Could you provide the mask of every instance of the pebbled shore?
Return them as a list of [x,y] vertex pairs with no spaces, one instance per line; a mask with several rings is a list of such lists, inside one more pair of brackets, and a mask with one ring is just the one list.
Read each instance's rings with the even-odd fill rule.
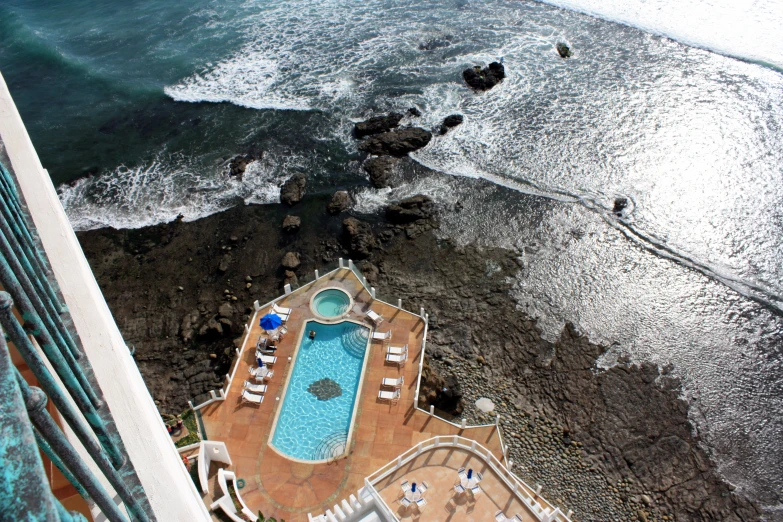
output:
[[[606,371],[597,371],[595,361],[606,348],[593,344],[568,324],[555,344],[543,339],[535,322],[518,310],[509,290],[519,267],[515,251],[461,247],[436,237],[429,224],[396,225],[379,216],[356,216],[373,227],[367,260],[359,264],[385,301],[400,298],[410,310],[423,305],[430,315],[428,361],[433,371],[457,379],[465,398],[465,419],[486,422],[472,405],[478,397],[490,397],[496,405],[516,472],[530,483],[540,484],[547,499],[574,511],[574,520],[605,520],[758,521],[759,509],[736,494],[720,478],[687,418],[687,406],[679,397],[679,383],[655,366],[621,364]],[[300,254],[301,263],[294,271],[300,279],[339,257],[351,257],[352,239],[342,231],[346,212],[332,217],[325,211],[332,195],[315,195],[290,209],[277,205],[239,207],[190,223],[177,222],[136,230],[101,229],[77,234],[126,340],[135,346],[138,365],[162,412],[180,412],[190,398],[220,386],[254,299],[264,302],[280,294],[285,274],[280,262],[288,251]],[[299,232],[285,233],[280,226],[288,213],[303,218]]]

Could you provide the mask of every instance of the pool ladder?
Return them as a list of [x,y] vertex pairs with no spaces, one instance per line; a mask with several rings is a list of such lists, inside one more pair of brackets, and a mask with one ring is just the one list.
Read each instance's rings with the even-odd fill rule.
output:
[[312,460],[332,460],[342,456],[345,452],[347,444],[347,433],[341,431],[337,432],[333,432],[320,441],[313,452]]

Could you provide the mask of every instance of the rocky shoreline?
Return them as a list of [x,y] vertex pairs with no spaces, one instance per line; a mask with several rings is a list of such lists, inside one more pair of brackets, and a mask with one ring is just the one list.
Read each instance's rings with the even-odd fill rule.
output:
[[[264,302],[280,294],[284,281],[301,280],[340,257],[353,257],[384,300],[401,298],[409,310],[424,306],[430,315],[427,363],[432,380],[446,379],[450,394],[464,396],[462,416],[472,422],[489,422],[474,406],[475,399],[486,396],[494,401],[517,473],[528,482],[542,485],[545,497],[575,511],[574,520],[758,521],[760,511],[721,480],[687,418],[687,406],[679,397],[679,383],[658,367],[625,363],[599,372],[594,363],[606,348],[593,344],[568,324],[554,344],[543,339],[535,321],[518,310],[509,290],[520,263],[515,251],[462,247],[436,236],[437,210],[426,197],[398,203],[379,215],[352,215],[331,206],[332,194],[307,195],[291,208],[284,205],[242,206],[191,223],[177,222],[134,230],[101,229],[77,234],[126,341],[135,346],[135,359],[162,413],[181,412],[188,400],[220,386],[255,299]],[[288,253],[297,254],[297,266],[281,266]],[[444,398],[434,391],[426,399],[442,404]]]

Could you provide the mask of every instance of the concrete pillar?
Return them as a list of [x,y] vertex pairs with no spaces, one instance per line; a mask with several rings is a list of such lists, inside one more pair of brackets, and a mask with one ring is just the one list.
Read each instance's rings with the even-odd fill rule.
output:
[[402,308],[402,299],[398,299],[397,302],[397,306],[398,308]]
[[465,418],[464,417],[461,421],[461,428],[464,429],[467,427],[467,422]]
[[290,284],[286,284],[284,287],[284,291],[285,295],[289,295],[292,292]]
[[434,405],[430,405],[430,408],[429,413],[431,416],[434,415]]
[[260,309],[260,305],[258,300],[255,300],[253,304],[254,306],[254,310],[257,311]]
[[376,297],[376,292],[374,287],[370,287],[370,293],[373,299],[377,298]]
[[344,262],[343,258],[338,258],[339,268],[344,268]]
[[425,316],[425,312],[423,307],[420,307],[420,317],[424,318]]
[[316,280],[319,279],[319,270],[317,269],[313,272],[315,272],[315,278]]

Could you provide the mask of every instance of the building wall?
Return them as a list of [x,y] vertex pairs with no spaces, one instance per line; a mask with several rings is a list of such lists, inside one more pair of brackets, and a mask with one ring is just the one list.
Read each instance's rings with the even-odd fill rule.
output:
[[170,438],[154,403],[119,331],[64,211],[47,172],[42,166],[4,81],[0,75],[0,138],[4,144],[28,208],[82,344],[126,448],[157,519],[162,522],[211,520],[209,515]]

